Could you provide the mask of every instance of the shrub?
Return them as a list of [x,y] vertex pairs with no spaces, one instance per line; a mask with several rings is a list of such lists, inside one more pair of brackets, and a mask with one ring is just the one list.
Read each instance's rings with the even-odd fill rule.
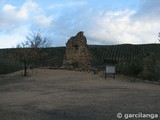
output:
[[158,60],[159,59],[157,59],[155,54],[151,54],[143,59],[143,66],[142,77],[143,79],[154,80],[158,80],[160,77],[160,64]]
[[142,65],[142,61],[140,59],[136,58],[134,60],[121,63],[120,63],[116,66],[116,70],[121,74],[134,77],[139,77],[139,76],[142,71],[143,66]]
[[121,74],[128,76],[137,77],[143,79],[152,80],[156,80],[156,82],[159,78],[160,80],[160,63],[159,59],[158,54],[150,53],[152,54],[148,54],[145,58],[141,59],[143,58],[135,58],[134,60],[121,63],[119,63],[116,67],[117,71]]

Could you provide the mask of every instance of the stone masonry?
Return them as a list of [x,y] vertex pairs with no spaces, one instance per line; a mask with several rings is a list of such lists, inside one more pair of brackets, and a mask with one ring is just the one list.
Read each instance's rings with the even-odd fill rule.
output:
[[64,65],[67,69],[74,69],[85,70],[89,68],[91,64],[91,57],[88,50],[87,45],[87,41],[85,36],[84,36],[82,31],[80,32],[75,36],[71,37],[66,44],[66,52],[65,56]]

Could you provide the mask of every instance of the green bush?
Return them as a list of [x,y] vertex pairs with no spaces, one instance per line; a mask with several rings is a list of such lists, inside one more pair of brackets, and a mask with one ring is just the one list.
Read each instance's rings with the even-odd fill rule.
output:
[[142,78],[145,79],[152,80],[156,80],[160,79],[160,63],[156,57],[156,55],[154,54],[150,54],[150,55],[143,59],[143,65]]
[[125,62],[119,63],[116,67],[116,71],[117,69],[118,73],[128,76],[130,76],[139,78],[144,79],[156,81],[160,79],[160,62],[158,57],[159,55],[151,53],[152,54],[148,54],[145,58],[141,59],[140,58],[136,58],[133,60]]
[[116,71],[117,69],[118,73],[125,75],[134,77],[138,77],[139,76],[141,72],[143,67],[142,66],[141,60],[138,60],[137,58],[135,59],[134,60],[121,63],[119,63],[116,67]]

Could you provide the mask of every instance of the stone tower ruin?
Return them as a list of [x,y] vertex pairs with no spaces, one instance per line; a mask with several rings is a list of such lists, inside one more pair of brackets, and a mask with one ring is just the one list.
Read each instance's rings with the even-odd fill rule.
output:
[[74,69],[85,70],[89,68],[91,64],[91,57],[88,50],[86,37],[84,36],[82,31],[80,32],[75,36],[71,37],[66,44],[66,52],[65,56],[64,65],[67,69]]

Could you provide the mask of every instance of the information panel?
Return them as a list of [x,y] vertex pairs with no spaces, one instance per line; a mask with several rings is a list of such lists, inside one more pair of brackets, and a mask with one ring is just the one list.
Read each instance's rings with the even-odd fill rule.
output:
[[115,74],[115,66],[106,66],[106,73],[111,73]]

